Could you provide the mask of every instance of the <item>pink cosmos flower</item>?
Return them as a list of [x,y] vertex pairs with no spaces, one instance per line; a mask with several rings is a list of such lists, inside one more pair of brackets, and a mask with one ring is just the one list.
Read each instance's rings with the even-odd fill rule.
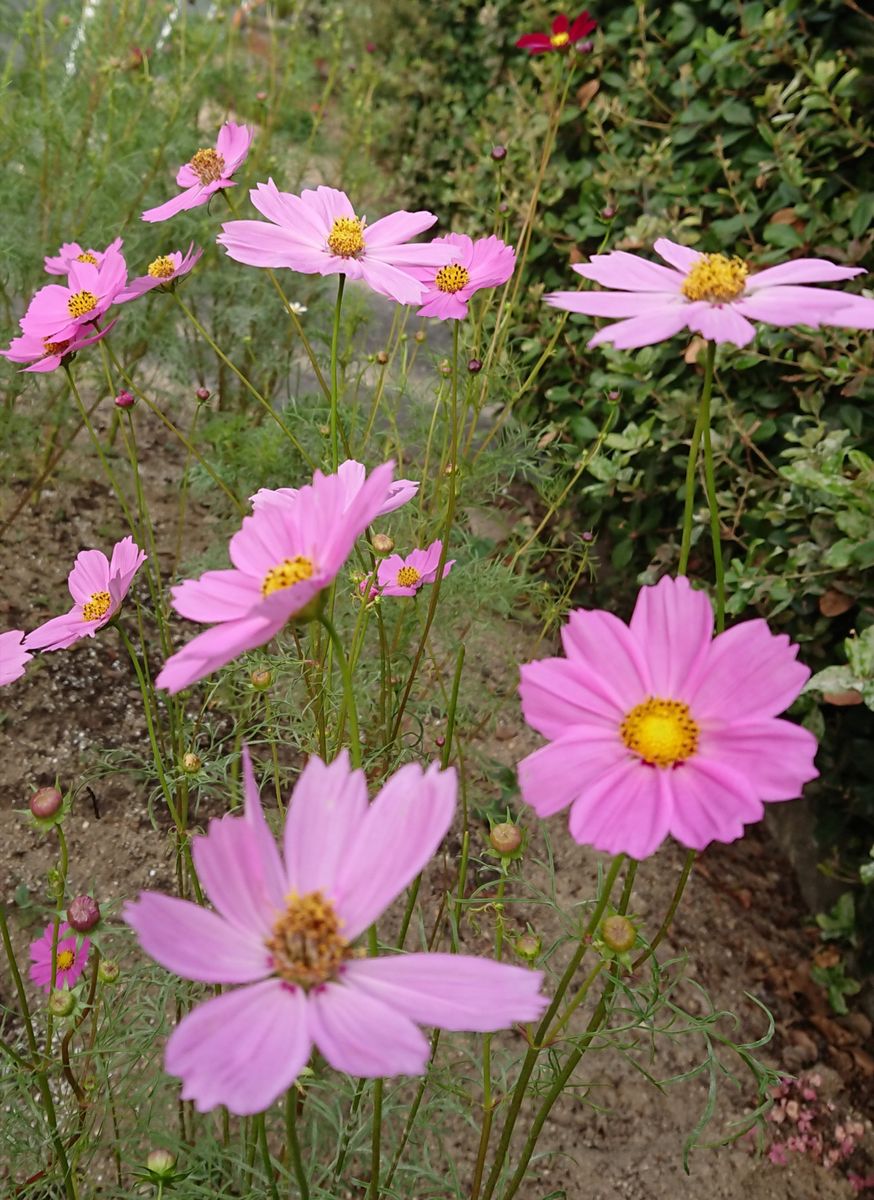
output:
[[[376,582],[380,594],[390,596],[413,596],[427,583],[435,583],[443,544],[438,538],[426,549],[415,549],[405,558],[397,554],[390,555],[378,563]],[[444,564],[442,579],[447,576],[455,560],[449,560]]]
[[438,269],[414,269],[412,273],[425,285],[419,316],[443,319],[464,319],[467,315],[467,302],[476,291],[501,285],[507,281],[513,273],[515,262],[515,251],[495,236],[473,240],[465,235],[451,233],[433,241],[431,245],[448,244],[458,248],[457,260]]
[[685,578],[664,578],[655,586],[641,589],[629,626],[607,611],[573,611],[561,635],[566,656],[523,665],[520,692],[526,721],[551,742],[518,764],[522,797],[543,818],[571,805],[569,830],[576,841],[613,854],[623,852],[639,860],[650,855],[669,834],[689,848],[702,849],[713,840],[729,842],[743,835],[743,826],[763,818],[763,803],[797,798],[804,784],[818,775],[812,762],[818,745],[810,732],[776,716],[795,700],[810,673],[796,658],[798,649],[783,635],[772,635],[763,619],[746,621],[713,638],[713,612],[706,594],[692,589]]
[[863,272],[863,268],[839,266],[825,259],[802,258],[752,273],[745,261],[720,254],[705,254],[663,238],[654,242],[654,249],[670,266],[664,266],[620,250],[593,256],[588,264],[576,265],[572,269],[585,278],[619,290],[602,292],[554,292],[543,297],[552,306],[593,316],[625,318],[598,331],[588,342],[589,347],[610,341],[618,349],[632,349],[656,343],[688,329],[718,343],[748,344],[755,336],[754,320],[781,327],[798,324],[855,326],[853,317],[844,318],[849,296],[829,289],[798,285],[847,280]]
[[142,220],[149,222],[163,221],[181,212],[205,204],[216,191],[236,186],[231,177],[246,158],[255,132],[248,127],[227,122],[220,129],[215,148],[204,148],[197,150],[190,161],[179,168],[176,177],[176,184],[185,190],[170,200],[142,213]]
[[117,321],[116,317],[100,330],[86,334],[84,328],[70,338],[60,341],[41,338],[26,334],[13,338],[8,348],[0,351],[1,355],[13,362],[22,362],[30,364],[21,369],[25,372],[35,372],[44,373],[54,370],[68,358],[80,350],[99,341],[109,333]]
[[269,221],[237,220],[225,223],[217,240],[234,260],[258,267],[283,267],[303,273],[327,275],[341,273],[352,279],[363,279],[373,290],[404,304],[418,303],[425,288],[411,272],[415,268],[443,266],[455,258],[458,250],[447,242],[413,243],[408,240],[432,226],[438,218],[428,211],[397,211],[366,226],[366,218],[357,216],[346,193],[326,186],[304,191],[299,196],[278,190],[272,179],[249,192],[252,203]]
[[563,51],[585,38],[597,27],[597,23],[589,14],[586,10],[571,23],[565,14],[559,14],[552,23],[551,34],[543,33],[533,33],[522,35],[515,44],[517,48],[527,49],[532,54],[540,54],[552,51]]
[[44,260],[45,271],[52,275],[67,275],[73,262],[90,263],[95,266],[99,267],[107,253],[114,252],[120,252],[123,244],[122,238],[118,237],[108,246],[106,251],[99,251],[92,248],[84,249],[76,242],[62,244],[56,256],[47,256]]
[[391,462],[376,467],[358,492],[354,508],[347,509],[347,482],[337,474],[326,476],[316,470],[312,484],[301,488],[293,499],[259,506],[232,538],[228,549],[234,569],[209,571],[196,580],[187,580],[172,590],[174,609],[187,619],[213,624],[166,661],[155,683],[173,694],[210,674],[242,653],[270,641],[290,620],[310,615],[320,593],[332,582],[349,555],[357,537],[384,507],[390,494],[393,466]]
[[80,551],[67,580],[74,604],[69,612],[49,620],[28,635],[25,640],[26,649],[50,651],[67,648],[83,637],[92,637],[113,618],[128,591],[134,576],[147,557],[128,535],[114,546],[110,562],[102,551],[94,549]]
[[296,1080],[315,1046],[334,1069],[362,1077],[423,1074],[430,1054],[419,1024],[459,1031],[495,1031],[538,1018],[545,1006],[541,973],[467,955],[417,953],[361,958],[352,946],[428,863],[452,824],[457,788],[455,772],[409,764],[397,771],[369,805],[364,773],[350,768],[345,750],[330,766],[311,757],[293,790],[284,831],[284,853],[281,857],[262,811],[248,755],[244,753],[245,815],[211,820],[207,835],[192,840],[196,870],[216,912],[170,896],[146,892],[125,906],[123,918],[136,932],[143,949],[167,969],[196,982],[245,985],[203,1002],[183,1019],[167,1042],[165,1068],[183,1080],[182,1096],[204,1112],[222,1104],[240,1116],[264,1110]]
[[874,329],[874,300],[862,296],[846,297],[847,305],[838,312],[835,323],[845,327],[862,330]]
[[105,253],[99,266],[86,262],[75,261],[69,265],[68,285],[48,284],[37,291],[20,321],[21,328],[26,335],[54,343],[73,339],[82,332],[82,327],[94,324],[112,304],[126,284],[127,270],[124,258],[118,250],[111,247]]
[[191,243],[185,255],[178,251],[172,251],[166,255],[160,255],[149,264],[146,275],[135,278],[116,297],[116,303],[122,303],[139,297],[155,288],[168,285],[174,280],[189,273],[199,260],[203,252]]
[[[339,465],[337,475],[342,480],[345,491],[344,510],[348,511],[356,505],[358,496],[365,483],[366,477],[366,466],[354,460],[347,460]],[[390,484],[387,498],[375,516],[383,516],[399,508],[418,493],[419,482],[399,478]],[[285,488],[271,489],[263,488],[250,497],[255,512],[270,504],[283,504],[297,497],[301,489],[293,488]]]
[[21,677],[25,671],[25,665],[33,657],[25,649],[23,644],[24,632],[20,630],[12,630],[0,633],[0,686],[6,686]]
[[[66,922],[59,924],[56,954],[55,988],[73,988],[86,967],[91,942],[85,937],[80,943]],[[29,952],[32,963],[28,973],[31,981],[48,993],[52,990],[52,945],[54,933],[53,923],[48,923],[43,935],[30,944]]]

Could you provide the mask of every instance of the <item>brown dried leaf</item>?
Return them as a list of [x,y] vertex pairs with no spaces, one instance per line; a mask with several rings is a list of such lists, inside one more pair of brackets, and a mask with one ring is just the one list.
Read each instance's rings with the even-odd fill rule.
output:
[[863,703],[863,698],[860,692],[853,689],[848,689],[844,691],[823,693],[823,700],[827,703],[840,707],[849,706],[854,706]]
[[591,79],[585,83],[578,89],[576,93],[578,104],[581,110],[586,108],[598,92],[600,88],[600,81],[597,79]]
[[699,356],[706,347],[707,340],[696,335],[689,343],[683,355],[684,361],[688,364],[693,364],[697,363]]
[[820,612],[827,617],[834,617],[844,613],[854,606],[855,600],[851,597],[834,588],[829,588],[820,596],[819,603]]

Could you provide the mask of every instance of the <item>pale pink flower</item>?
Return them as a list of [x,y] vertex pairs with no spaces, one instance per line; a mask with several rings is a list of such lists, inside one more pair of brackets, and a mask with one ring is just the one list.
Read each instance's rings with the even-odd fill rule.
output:
[[443,319],[464,319],[468,312],[468,301],[476,291],[501,285],[511,277],[515,264],[515,251],[498,237],[491,236],[474,241],[466,235],[452,233],[433,240],[432,245],[445,243],[456,247],[459,253],[455,261],[436,270],[417,268],[412,272],[425,286],[417,316]]
[[113,618],[128,591],[134,576],[147,557],[128,535],[114,546],[111,561],[101,551],[94,549],[80,551],[68,579],[68,585],[74,604],[69,612],[49,620],[27,635],[25,643],[27,649],[49,651],[67,648],[83,637],[92,637]]
[[427,865],[450,828],[456,806],[456,772],[410,764],[399,768],[369,805],[364,773],[350,768],[345,750],[330,766],[311,757],[290,798],[281,857],[262,810],[248,755],[244,755],[245,815],[211,820],[207,835],[193,839],[192,850],[197,873],[216,912],[174,897],[145,892],[124,908],[123,918],[136,931],[143,949],[165,967],[185,978],[211,984],[243,984],[197,1006],[175,1029],[166,1047],[165,1068],[183,1080],[182,1095],[203,1112],[222,1104],[240,1116],[264,1110],[296,1081],[315,1045],[332,1068],[355,1076],[374,1077],[423,1074],[429,1058],[429,1044],[418,1025],[458,1031],[495,1031],[538,1018],[546,1005],[540,972],[465,955],[417,953],[361,958],[352,946]]
[[837,313],[836,323],[844,327],[862,330],[869,330],[874,329],[874,299],[860,296],[845,297],[846,305]]
[[343,274],[352,279],[363,279],[373,290],[404,304],[418,304],[425,287],[411,272],[414,268],[442,266],[456,258],[457,248],[445,242],[414,243],[409,240],[433,225],[438,218],[428,211],[398,211],[367,225],[366,218],[357,216],[346,193],[326,186],[304,191],[299,196],[278,190],[272,179],[250,191],[251,202],[269,221],[237,220],[225,223],[217,240],[234,260],[258,267],[285,268],[308,274]]
[[[59,925],[57,938],[55,988],[73,988],[86,967],[90,947],[90,939],[82,938],[80,942],[67,923],[63,922]],[[31,981],[48,993],[52,990],[52,946],[54,935],[54,925],[50,922],[42,936],[30,944],[29,951],[32,964],[28,972]]]
[[[393,554],[380,561],[377,568],[376,583],[379,593],[383,595],[408,597],[413,596],[425,585],[436,581],[440,558],[443,546],[442,541],[438,539],[425,549],[415,549],[405,558],[398,554]],[[444,565],[441,578],[445,578],[454,564],[455,560],[448,560]]]
[[352,550],[356,539],[386,504],[391,488],[393,463],[377,466],[359,491],[353,509],[347,509],[347,483],[339,474],[326,476],[317,470],[312,483],[298,490],[298,495],[279,504],[267,503],[243,520],[241,529],[230,539],[229,552],[234,569],[209,571],[196,580],[187,580],[172,590],[174,608],[185,618],[213,625],[168,659],[155,683],[175,693],[230,662],[241,653],[269,642],[290,620],[309,615],[320,593],[333,581]]
[[155,288],[169,285],[176,279],[189,273],[202,256],[203,250],[195,250],[192,242],[185,255],[178,251],[172,251],[165,255],[160,255],[149,264],[146,274],[135,278],[116,296],[116,303],[122,303],[139,297]]
[[86,333],[88,327],[84,327],[71,337],[60,341],[40,338],[26,333],[12,339],[8,348],[0,351],[1,355],[13,362],[31,364],[22,368],[24,372],[46,373],[57,369],[64,361],[80,350],[103,339],[116,324],[116,317],[101,329]]
[[97,322],[114,301],[126,284],[127,272],[124,256],[116,249],[110,246],[105,253],[99,267],[87,261],[70,263],[67,285],[49,284],[37,290],[19,324],[26,335],[54,343],[71,340],[82,334],[84,326],[90,326]]
[[21,677],[25,672],[25,665],[33,657],[26,650],[23,644],[24,632],[20,630],[11,630],[0,633],[0,686],[6,686]]
[[784,634],[774,635],[762,619],[746,621],[713,638],[713,613],[707,594],[692,589],[686,579],[663,578],[656,586],[641,588],[629,626],[606,611],[574,610],[561,634],[566,657],[547,659],[522,666],[520,691],[525,719],[550,742],[518,764],[523,799],[543,818],[571,805],[569,830],[576,841],[613,854],[623,852],[639,860],[651,854],[669,834],[688,847],[701,850],[712,841],[730,842],[743,835],[745,825],[763,818],[763,803],[794,799],[817,773],[813,763],[818,743],[809,731],[776,716],[794,701],[811,672],[796,660],[798,650]]
[[200,148],[189,162],[182,165],[176,174],[176,183],[183,191],[168,201],[142,213],[142,220],[149,222],[163,221],[181,212],[205,204],[216,191],[236,186],[231,178],[247,156],[255,132],[248,127],[227,122],[220,129],[215,148]]
[[83,249],[78,242],[63,243],[56,256],[48,256],[43,260],[46,273],[53,275],[67,275],[73,262],[84,262],[99,267],[107,253],[121,251],[123,243],[122,237],[118,237],[109,245],[105,251],[99,251],[92,248]]
[[[344,510],[351,510],[357,503],[358,496],[364,486],[366,478],[366,466],[354,460],[347,460],[339,465],[337,475],[342,480],[345,491]],[[383,516],[397,509],[414,497],[418,493],[419,482],[405,479],[397,479],[390,484],[387,498],[375,516]],[[284,488],[272,489],[262,488],[250,497],[255,512],[268,505],[283,504],[297,497],[301,489],[293,488]]]
[[621,250],[595,255],[588,263],[573,266],[574,272],[616,291],[554,292],[543,297],[549,305],[573,312],[622,319],[599,330],[589,341],[589,347],[610,341],[617,349],[631,349],[653,344],[688,329],[718,343],[729,342],[739,346],[747,345],[755,336],[754,320],[781,327],[796,325],[855,327],[853,314],[844,317],[850,297],[834,290],[800,285],[848,280],[863,272],[864,268],[841,266],[824,259],[802,258],[751,273],[745,261],[720,254],[705,254],[663,238],[654,242],[654,249],[670,266],[664,266]]

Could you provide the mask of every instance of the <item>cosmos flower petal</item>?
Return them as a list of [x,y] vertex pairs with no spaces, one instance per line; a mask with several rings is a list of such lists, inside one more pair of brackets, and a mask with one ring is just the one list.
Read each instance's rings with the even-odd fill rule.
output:
[[422,284],[410,274],[388,263],[372,259],[365,259],[360,262],[361,276],[373,290],[402,304],[418,304],[423,290]]
[[819,776],[813,762],[818,749],[816,738],[807,730],[789,721],[772,718],[758,721],[737,722],[722,728],[702,731],[700,739],[701,757],[726,762],[742,774],[755,780],[762,799],[769,802],[791,800],[801,795],[804,784]]
[[397,1010],[361,989],[336,983],[330,983],[312,992],[308,998],[311,1032],[319,1050],[331,1066],[350,1075],[368,1078],[423,1074],[430,1052],[428,1041],[412,1021]]
[[324,260],[324,251],[320,248],[315,248],[302,240],[286,228],[256,220],[237,220],[224,223],[216,242],[223,247],[230,258],[243,264],[259,267],[277,267],[295,270],[301,273],[314,274],[320,273]]
[[546,294],[543,299],[549,305],[560,309],[592,316],[611,317],[626,317],[657,316],[661,313],[673,310],[685,312],[688,307],[680,298],[670,293],[651,293],[590,291],[562,291]]
[[167,969],[187,979],[208,983],[249,983],[271,975],[270,957],[261,939],[232,925],[217,914],[191,902],[157,893],[141,892],[138,900],[125,904],[122,919],[134,929],[145,952]]
[[202,1003],[185,1016],[166,1043],[165,1069],[183,1080],[181,1098],[193,1101],[197,1110],[204,1113],[222,1104],[238,1116],[262,1112],[290,1087],[308,1061],[312,1047],[306,998],[300,989],[290,988],[275,979],[235,989]]
[[576,272],[586,278],[609,288],[620,290],[680,294],[685,278],[685,273],[661,265],[624,251],[612,251],[606,254],[596,254],[585,264],[578,264],[575,268]]
[[391,247],[410,241],[414,237],[432,227],[438,218],[427,210],[413,211],[399,210],[377,220],[366,227],[365,238],[368,250]]
[[205,892],[223,918],[247,937],[258,940],[270,935],[283,896],[276,893],[272,863],[263,859],[260,833],[250,821],[231,815],[209,821],[208,833],[193,841],[192,852],[198,875]]
[[222,156],[225,162],[224,176],[231,176],[246,158],[254,136],[254,130],[245,125],[239,125],[233,122],[226,122],[220,129],[217,137],[216,146],[217,153]]
[[10,630],[0,633],[0,686],[6,686],[21,677],[25,672],[25,665],[32,659],[32,655],[24,648],[24,632],[20,630]]
[[527,49],[533,53],[540,53],[549,51],[553,49],[549,35],[542,33],[529,33],[521,36],[515,44],[517,48],[523,49]]
[[162,204],[143,211],[140,218],[145,222],[154,223],[164,221],[181,212],[190,210],[206,202],[211,194],[205,186],[198,183],[184,190]]
[[785,634],[773,634],[764,620],[755,619],[740,623],[715,638],[706,657],[687,681],[686,698],[703,721],[751,720],[775,716],[787,708],[796,698],[810,675],[809,668],[797,661],[798,649]]
[[204,622],[221,622],[244,618],[260,600],[263,594],[256,578],[235,569],[206,571],[198,580],[186,580],[172,589],[172,600],[175,611],[188,619]]
[[863,330],[874,329],[874,299],[869,299],[865,297],[849,297],[845,297],[847,304],[835,313],[831,323],[845,328]]
[[654,586],[641,588],[629,625],[630,629],[648,663],[652,688],[656,696],[682,697],[684,685],[698,664],[711,652],[714,622],[712,605],[706,592],[692,588],[685,577],[675,579],[665,576]]
[[419,1024],[457,1031],[491,1032],[510,1027],[513,1023],[534,1021],[540,1017],[548,1001],[540,992],[542,973],[477,957],[444,953],[418,953],[393,957],[372,958],[353,961],[346,965],[345,978],[357,992],[363,992]]
[[763,287],[750,295],[742,297],[732,305],[743,315],[780,327],[803,324],[815,327],[821,324],[840,324],[839,313],[846,308],[847,295],[830,289],[792,285],[776,287]]
[[260,875],[267,895],[276,910],[282,910],[287,892],[287,873],[279,853],[275,839],[267,822],[261,803],[248,746],[244,745],[242,751],[244,802],[244,818],[252,833],[253,841],[260,860]]
[[[357,853],[360,835],[368,810],[367,786],[363,771],[350,769],[348,752],[344,750],[328,765],[316,756],[310,757],[296,784],[290,799],[284,834],[284,848],[287,877],[287,889],[303,895],[318,889],[331,899],[337,896],[337,877],[341,874],[343,862]],[[344,936],[350,936],[344,928]]]
[[811,258],[800,258],[751,273],[746,280],[747,291],[754,292],[762,288],[768,288],[790,284],[803,284],[845,281],[865,272],[865,268],[842,266],[823,259]]
[[415,762],[400,768],[383,787],[359,825],[355,856],[349,856],[341,863],[336,880],[336,896],[338,911],[344,920],[344,936],[352,940],[371,925],[432,858],[449,829],[456,804],[457,783],[455,770],[441,771],[435,762],[425,771]]
[[[590,670],[580,658],[553,657],[521,665],[519,691],[524,716],[528,724],[546,737],[560,737],[569,725],[584,724],[609,728],[615,732],[617,722],[633,706],[632,702],[621,704],[609,682],[605,684],[597,670]],[[642,689],[633,693],[639,699],[645,694]]]
[[605,343],[612,343],[616,349],[635,349],[654,344],[675,335],[687,326],[691,305],[679,306],[660,314],[655,314],[619,321],[602,329],[589,340],[588,345],[592,347]]
[[653,243],[653,248],[658,255],[671,266],[685,274],[689,271],[702,256],[701,252],[689,247],[675,242],[667,238],[659,238]]
[[582,724],[570,729],[562,736],[535,751],[522,760],[517,767],[520,788],[523,799],[542,819],[551,816],[572,804],[592,783],[624,761],[626,755],[615,728],[607,730]]
[[174,694],[200,680],[231,661],[245,651],[253,649],[268,642],[282,627],[285,622],[281,615],[270,621],[261,613],[249,617],[226,621],[200,633],[167,660],[155,681],[155,685]]
[[697,756],[670,772],[657,772],[668,781],[673,798],[673,813],[670,823],[670,833],[683,845],[691,849],[703,850],[711,841],[732,842],[743,835],[744,825],[761,819],[764,811],[762,802],[749,778],[720,760]]
[[79,552],[68,578],[68,585],[71,596],[77,604],[85,604],[95,592],[108,590],[110,574],[110,563],[105,554],[97,549],[87,549]]
[[718,344],[729,343],[739,346],[746,346],[755,338],[756,328],[742,313],[738,304],[711,305],[687,305],[687,321],[689,329]]
[[590,688],[617,706],[618,711],[626,712],[652,691],[649,667],[636,639],[625,624],[612,614],[598,610],[593,611],[579,609],[571,612],[567,623],[562,631],[562,641],[565,654],[581,670],[589,672],[591,676]]
[[581,791],[571,808],[569,820],[569,832],[578,843],[590,845],[601,852],[612,854],[624,853],[640,861],[653,854],[669,832],[672,815],[673,797],[668,782],[669,772],[654,769],[630,758],[625,758]]

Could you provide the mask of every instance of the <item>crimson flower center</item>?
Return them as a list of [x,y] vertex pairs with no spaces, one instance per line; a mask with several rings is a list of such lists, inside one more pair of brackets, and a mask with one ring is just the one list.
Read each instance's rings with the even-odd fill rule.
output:
[[466,268],[457,264],[451,264],[441,267],[435,278],[436,287],[443,292],[453,294],[458,292],[470,282],[470,274]]
[[148,275],[154,278],[163,279],[170,278],[175,272],[175,267],[171,259],[165,255],[161,255],[151,262],[147,269]]
[[620,735],[626,747],[641,758],[648,765],[664,768],[681,763],[695,754],[698,747],[699,727],[693,718],[689,706],[682,701],[650,697],[627,713],[620,727]]
[[411,566],[403,566],[398,570],[397,577],[397,586],[406,587],[411,587],[416,585],[421,578],[420,572],[415,568]]
[[707,301],[713,303],[724,303],[735,299],[743,294],[749,269],[746,263],[737,256],[731,258],[719,253],[702,255],[688,272],[681,288],[683,294],[691,301]]
[[98,302],[97,297],[94,293],[86,290],[80,290],[70,295],[67,303],[68,311],[71,317],[76,318],[82,317],[93,310],[96,306]]
[[342,922],[337,915],[332,903],[318,890],[301,896],[293,892],[286,897],[286,910],[275,921],[271,936],[264,941],[272,959],[272,966],[276,975],[305,989],[322,984],[336,976],[343,962],[352,956],[353,952],[347,940],[341,936]]
[[304,580],[311,578],[314,571],[314,565],[311,559],[300,555],[293,558],[287,558],[269,570],[262,584],[262,595],[267,596],[276,591],[290,587]]
[[90,598],[82,607],[82,618],[87,621],[95,621],[100,619],[107,613],[111,606],[111,594],[107,591],[99,591],[92,594]]
[[214,148],[202,148],[195,153],[189,164],[204,186],[218,181],[223,177],[225,170],[225,160]]
[[364,224],[363,220],[356,217],[337,217],[334,221],[327,239],[327,245],[333,254],[346,258],[352,257],[361,252],[364,248],[363,230]]

